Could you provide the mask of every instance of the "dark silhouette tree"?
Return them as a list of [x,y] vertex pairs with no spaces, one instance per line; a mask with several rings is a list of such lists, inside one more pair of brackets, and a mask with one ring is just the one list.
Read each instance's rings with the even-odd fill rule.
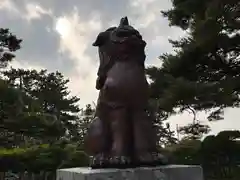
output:
[[240,27],[239,16],[240,3],[236,0],[229,1],[223,0],[205,0],[201,1],[193,0],[172,0],[173,8],[168,11],[162,12],[164,16],[168,18],[170,25],[179,27],[188,32],[187,36],[177,41],[169,40],[175,49],[175,53],[162,55],[160,58],[163,63],[161,68],[152,67],[147,70],[150,77],[153,81],[152,86],[152,97],[158,99],[160,103],[161,109],[171,113],[176,112],[181,112],[188,109],[193,109],[194,111],[211,110],[208,120],[218,120],[222,118],[223,109],[227,107],[238,107],[239,103],[240,83],[239,79],[240,75],[240,64],[239,60],[240,54],[240,36],[239,31]]

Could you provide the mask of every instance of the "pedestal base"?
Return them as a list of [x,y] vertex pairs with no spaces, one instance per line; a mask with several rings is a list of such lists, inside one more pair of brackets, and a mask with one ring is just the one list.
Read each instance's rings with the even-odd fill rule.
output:
[[203,175],[202,168],[199,166],[176,165],[168,165],[166,166],[161,166],[152,168],[152,167],[149,168],[145,167],[130,169],[101,169],[81,168],[77,168],[63,169],[57,170],[57,179],[55,180],[203,180]]

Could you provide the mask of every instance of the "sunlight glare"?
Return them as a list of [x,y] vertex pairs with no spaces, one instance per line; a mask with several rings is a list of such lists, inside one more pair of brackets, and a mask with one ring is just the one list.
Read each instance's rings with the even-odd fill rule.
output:
[[64,18],[59,18],[61,19],[58,19],[56,23],[56,27],[55,27],[57,32],[61,35],[62,38],[66,38],[69,34],[70,30],[70,24],[68,20]]

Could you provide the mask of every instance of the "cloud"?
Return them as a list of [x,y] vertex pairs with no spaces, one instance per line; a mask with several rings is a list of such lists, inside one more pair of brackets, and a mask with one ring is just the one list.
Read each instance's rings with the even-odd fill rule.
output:
[[24,69],[37,70],[38,71],[42,69],[46,69],[43,67],[34,65],[27,63],[29,62],[22,63],[16,60],[10,63],[8,68],[9,68],[13,67],[12,68],[20,69]]
[[87,48],[91,47],[93,40],[99,32],[102,27],[101,21],[99,18],[98,14],[94,14],[90,15],[91,19],[88,21],[84,21],[79,14],[77,8],[70,14],[64,15],[57,18],[55,24],[55,31],[59,34],[60,38],[60,45],[59,52],[68,54],[69,60],[74,62],[76,64],[73,68],[74,73],[70,75],[71,79],[70,88],[73,89],[73,92],[81,97],[81,101],[83,104],[92,103],[93,99],[95,101],[97,97],[97,93],[95,89],[95,84],[97,65],[96,59],[93,59],[94,55],[91,56],[86,53]]
[[4,11],[5,11],[10,14],[11,12],[11,14],[10,18],[12,16],[16,18],[21,18],[26,20],[29,21],[37,19],[42,19],[40,18],[44,15],[52,15],[52,14],[51,10],[44,9],[44,8],[37,3],[21,3],[23,4],[23,8],[18,8],[17,4],[14,1],[10,0],[1,0],[0,5],[0,9]]
[[43,8],[37,4],[36,4],[28,3],[30,4],[26,4],[26,13],[23,17],[28,21],[30,21],[36,19],[42,19],[40,18],[44,15],[48,15],[51,16],[52,14],[51,10],[47,10]]
[[1,0],[0,5],[0,9],[9,11],[13,11],[17,12],[18,11],[13,2],[12,4],[12,1],[6,0]]
[[89,67],[90,69],[93,65],[93,64],[91,59],[92,58],[85,54],[86,49],[91,46],[92,43],[91,38],[95,36],[100,31],[101,27],[101,22],[97,15],[92,15],[92,17],[89,22],[88,20],[87,22],[81,19],[77,11],[74,11],[73,13],[69,15],[65,15],[57,18],[55,28],[60,37],[60,47],[59,52],[63,53],[67,53],[69,54],[69,58],[73,60],[77,60],[79,65],[81,68],[79,69],[83,75],[89,73]]

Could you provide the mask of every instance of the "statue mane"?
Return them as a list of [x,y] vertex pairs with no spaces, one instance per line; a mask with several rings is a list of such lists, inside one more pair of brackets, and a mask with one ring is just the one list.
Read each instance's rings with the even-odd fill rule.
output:
[[130,27],[128,19],[129,18],[126,17],[122,18],[118,27],[111,27],[109,28],[103,32],[99,33],[94,43],[93,42],[93,46],[97,46],[99,50],[100,60],[100,64],[98,72],[98,76],[104,76],[112,67],[117,61],[123,61],[127,62],[134,61],[141,65],[143,67],[144,67],[145,57],[146,59],[145,53],[145,49],[146,43],[142,38],[142,37],[138,31],[131,26]]

